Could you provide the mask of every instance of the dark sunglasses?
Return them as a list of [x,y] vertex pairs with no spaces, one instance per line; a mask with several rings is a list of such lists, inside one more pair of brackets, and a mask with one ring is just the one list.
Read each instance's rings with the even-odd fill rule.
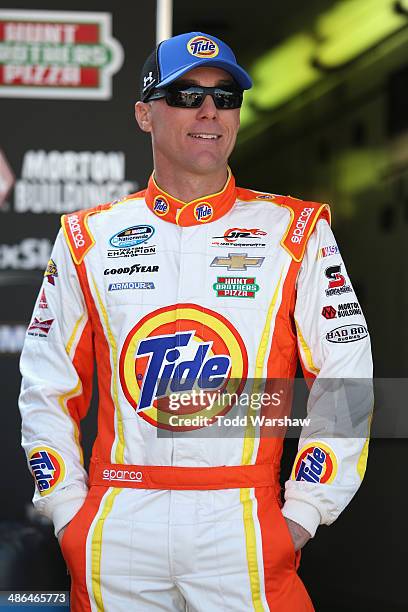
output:
[[217,109],[235,109],[241,107],[243,99],[243,92],[235,86],[208,87],[193,85],[181,85],[173,84],[168,87],[157,89],[149,96],[147,101],[164,98],[169,106],[183,108],[199,108],[207,95],[211,96]]

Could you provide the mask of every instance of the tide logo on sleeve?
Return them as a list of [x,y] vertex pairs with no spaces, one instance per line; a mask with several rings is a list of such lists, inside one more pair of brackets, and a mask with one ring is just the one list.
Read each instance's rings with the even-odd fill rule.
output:
[[47,495],[53,491],[58,483],[62,481],[65,476],[65,465],[61,456],[53,449],[46,447],[40,447],[32,450],[29,455],[29,465],[36,482],[39,493],[43,496]]
[[299,452],[295,460],[291,478],[297,481],[304,481],[314,483],[328,484],[333,481],[337,473],[337,459],[333,450],[325,444],[320,442],[315,444],[309,444],[303,447]]
[[[155,311],[144,317],[129,333],[121,350],[120,363],[120,379],[124,394],[139,416],[155,427],[177,431],[184,431],[196,428],[190,425],[192,416],[207,418],[204,426],[215,421],[216,417],[228,413],[245,386],[248,369],[248,358],[244,343],[238,332],[226,318],[212,310],[192,304],[175,304]],[[201,402],[187,401],[175,411],[170,398],[181,395],[190,397],[201,395]],[[223,401],[222,393],[228,393],[229,401]]]

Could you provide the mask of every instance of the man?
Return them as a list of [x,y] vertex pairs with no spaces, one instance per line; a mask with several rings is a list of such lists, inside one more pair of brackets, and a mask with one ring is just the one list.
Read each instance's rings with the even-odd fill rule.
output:
[[[21,363],[23,380],[20,404],[23,420],[23,443],[38,488],[33,501],[40,511],[52,518],[72,577],[72,610],[250,610],[298,611],[314,609],[296,571],[300,549],[322,523],[331,523],[355,494],[364,473],[367,453],[367,413],[362,420],[363,437],[326,439],[334,416],[324,388],[315,392],[308,408],[314,426],[303,430],[292,476],[286,484],[285,504],[281,510],[278,485],[282,438],[263,434],[262,427],[246,425],[242,437],[211,435],[225,416],[235,416],[239,404],[220,405],[227,391],[237,396],[266,387],[262,381],[294,378],[298,352],[307,377],[320,380],[371,376],[371,358],[365,322],[328,223],[328,206],[236,187],[227,163],[238,133],[242,92],[252,84],[227,45],[215,37],[193,31],[162,42],[145,63],[142,74],[141,99],[134,108],[140,128],[151,135],[155,168],[147,189],[110,204],[64,216],[29,329]],[[83,466],[78,423],[89,407],[94,354],[98,369],[99,393],[98,436],[92,453],[89,482]],[[201,404],[186,403],[175,411],[172,403],[185,391],[190,398],[201,392]],[[213,390],[222,390],[217,400],[208,401]],[[340,310],[346,318],[332,322]]]

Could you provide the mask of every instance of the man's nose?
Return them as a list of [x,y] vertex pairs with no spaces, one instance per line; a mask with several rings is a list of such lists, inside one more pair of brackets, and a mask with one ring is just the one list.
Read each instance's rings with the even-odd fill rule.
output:
[[202,104],[198,110],[198,115],[202,118],[214,118],[218,115],[218,110],[211,95],[207,94],[204,99]]

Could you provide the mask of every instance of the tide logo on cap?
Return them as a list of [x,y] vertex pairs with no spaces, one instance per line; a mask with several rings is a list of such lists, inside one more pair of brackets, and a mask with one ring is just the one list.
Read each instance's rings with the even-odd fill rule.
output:
[[61,456],[53,449],[46,447],[34,448],[29,455],[29,464],[33,475],[36,481],[37,487],[39,492],[42,496],[47,495],[53,491],[57,484],[63,480],[65,475],[65,465]]
[[300,450],[295,460],[292,475],[292,480],[316,483],[327,484],[331,483],[335,478],[337,471],[337,459],[333,450],[325,444],[319,442],[315,444],[308,444]]
[[212,58],[217,56],[219,52],[219,48],[217,44],[211,39],[203,36],[196,36],[188,41],[187,46],[189,53],[195,57],[202,58]]
[[153,209],[155,213],[159,216],[163,216],[167,214],[170,208],[169,204],[164,196],[156,196],[154,200]]
[[[185,431],[202,427],[215,421],[216,417],[228,413],[244,388],[248,370],[248,358],[244,343],[238,332],[226,318],[212,310],[193,304],[185,303],[161,308],[145,316],[129,333],[121,351],[119,368],[121,385],[127,399],[140,417],[157,428],[175,431]],[[187,401],[174,408],[173,398],[182,396],[189,398],[200,397],[200,401]],[[207,422],[195,426],[191,426],[192,416],[199,417],[196,422],[205,417]]]
[[210,221],[214,213],[213,208],[209,203],[205,202],[201,202],[196,204],[193,211],[195,219],[199,222],[204,223]]

